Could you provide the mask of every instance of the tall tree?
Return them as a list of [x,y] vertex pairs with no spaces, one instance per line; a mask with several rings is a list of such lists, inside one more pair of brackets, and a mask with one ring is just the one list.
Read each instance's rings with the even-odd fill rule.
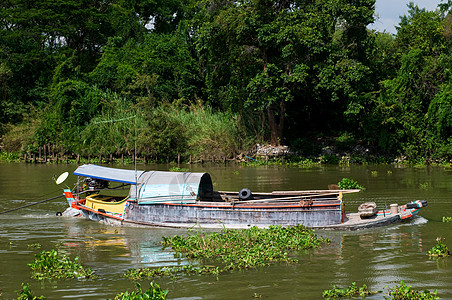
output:
[[[368,36],[365,28],[373,19],[374,0],[354,1],[332,0],[310,1],[285,1],[253,0],[251,1],[201,1],[202,12],[195,23],[197,43],[206,82],[207,92],[211,101],[226,108],[238,110],[249,108],[265,113],[271,136],[271,143],[278,144],[284,139],[284,130],[288,103],[296,103],[292,106],[302,110],[308,108],[303,118],[309,118],[309,113],[316,111],[308,109],[317,106],[316,102],[330,101],[345,94],[350,95],[355,91],[347,91],[347,80],[356,81],[357,73],[367,72],[360,64],[360,60],[366,57],[366,43]],[[336,78],[342,86],[336,87],[331,86]],[[345,71],[345,78],[340,81],[338,73]],[[325,72],[325,67],[329,68],[331,72]]]
[[411,158],[420,157],[431,158],[439,147],[449,130],[444,120],[449,120],[450,109],[446,102],[450,97],[450,90],[447,85],[450,80],[450,76],[448,71],[451,67],[451,39],[447,37],[450,26],[447,15],[443,14],[440,10],[428,11],[410,3],[407,15],[401,17],[395,42],[396,51],[400,57],[400,66],[395,77],[381,82],[381,88],[378,99],[376,100],[373,118],[375,122],[372,131],[374,140],[379,142],[380,147],[392,153],[404,154]]

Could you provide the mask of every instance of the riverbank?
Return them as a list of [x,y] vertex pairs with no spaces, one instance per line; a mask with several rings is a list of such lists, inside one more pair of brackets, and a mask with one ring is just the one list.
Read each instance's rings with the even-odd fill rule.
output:
[[[438,166],[448,168],[452,168],[452,162],[444,160],[438,160],[432,161],[424,158],[420,158],[415,160],[409,160],[405,157],[401,156],[396,158],[363,153],[351,154],[342,152],[338,153],[334,152],[331,147],[325,147],[326,151],[323,151],[317,155],[311,156],[301,156],[296,153],[290,152],[289,148],[282,153],[268,152],[270,153],[262,153],[252,150],[247,153],[242,153],[234,157],[228,157],[202,156],[196,159],[191,156],[185,157],[179,154],[176,159],[170,160],[169,157],[166,161],[167,164],[201,164],[240,164],[250,166],[263,166],[267,165],[293,167],[306,167],[324,165],[355,165],[378,164],[391,164],[413,166],[417,167]],[[134,164],[135,162],[133,153],[117,155],[110,154],[93,156],[89,155],[82,155],[73,153],[69,154],[61,153],[42,148],[38,153],[28,153],[0,151],[0,162],[18,162],[34,164],[101,164],[119,164],[123,165]],[[135,160],[139,164],[160,163],[163,161],[154,159],[145,155],[138,155]]]

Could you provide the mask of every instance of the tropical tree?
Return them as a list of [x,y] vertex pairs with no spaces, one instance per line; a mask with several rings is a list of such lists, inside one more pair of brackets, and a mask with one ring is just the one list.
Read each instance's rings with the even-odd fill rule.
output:
[[422,157],[431,158],[441,143],[438,136],[447,141],[449,137],[444,136],[449,132],[448,127],[445,123],[448,119],[449,110],[446,102],[449,97],[449,89],[446,83],[451,79],[447,71],[451,66],[451,40],[448,36],[450,28],[449,16],[439,10],[428,11],[410,3],[408,15],[401,17],[395,42],[396,51],[400,57],[400,65],[395,78],[382,81],[379,96],[375,103],[375,108],[373,117],[374,121],[378,120],[379,124],[374,124],[374,138],[379,141],[379,146],[391,153],[397,153],[406,155],[410,158]]
[[[291,114],[293,119],[311,120],[319,116],[318,107],[324,108],[344,95],[352,98],[361,92],[354,90],[368,70],[359,60],[367,58],[366,49],[369,40],[365,26],[373,21],[374,0],[361,1],[357,4],[346,1],[327,0],[321,1],[220,1],[200,1],[201,11],[194,23],[196,43],[207,88],[207,94],[211,102],[221,107],[234,110],[251,109],[265,114],[270,131],[270,142],[278,145],[283,139],[286,116]],[[289,102],[294,109],[289,114],[287,110]]]

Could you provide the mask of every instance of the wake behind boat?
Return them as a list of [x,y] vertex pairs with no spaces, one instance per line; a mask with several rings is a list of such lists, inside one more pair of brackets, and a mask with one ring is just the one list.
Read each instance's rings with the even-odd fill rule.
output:
[[[277,191],[269,193],[255,193],[246,188],[236,192],[214,191],[210,175],[205,173],[149,171],[140,171],[111,168],[89,164],[78,167],[73,174],[78,176],[77,186],[74,191],[67,189],[63,192],[72,208],[80,211],[86,218],[110,224],[167,227],[190,227],[198,225],[204,228],[246,228],[250,226],[267,227],[271,225],[293,226],[301,224],[308,227],[329,229],[348,230],[384,225],[413,217],[426,203],[419,201],[378,213],[362,218],[358,215],[344,213],[343,194],[359,192],[357,189],[341,190]],[[116,190],[127,188],[128,196],[116,196]]]

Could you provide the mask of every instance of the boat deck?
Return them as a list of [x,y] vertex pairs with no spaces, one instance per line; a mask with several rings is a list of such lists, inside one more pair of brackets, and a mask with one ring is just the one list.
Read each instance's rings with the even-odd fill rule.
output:
[[315,229],[332,230],[348,230],[350,231],[376,227],[385,226],[399,221],[404,219],[402,213],[396,214],[387,214],[385,215],[381,214],[375,215],[371,217],[365,218],[361,218],[359,213],[347,213],[345,219],[344,223],[340,224],[320,227],[315,227]]

